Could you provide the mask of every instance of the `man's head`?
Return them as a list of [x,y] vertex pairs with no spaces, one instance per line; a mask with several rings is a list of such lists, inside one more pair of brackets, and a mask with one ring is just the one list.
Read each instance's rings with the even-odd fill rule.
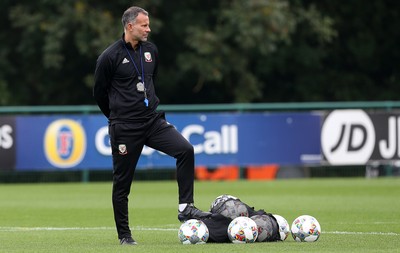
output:
[[124,30],[127,42],[131,42],[135,45],[141,41],[147,41],[148,36],[151,31],[149,19],[148,12],[142,8],[134,6],[132,6],[125,11],[122,17],[122,23]]

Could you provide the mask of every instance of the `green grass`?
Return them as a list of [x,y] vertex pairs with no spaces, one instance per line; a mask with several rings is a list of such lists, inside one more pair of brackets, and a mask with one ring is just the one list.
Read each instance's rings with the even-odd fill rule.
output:
[[322,235],[316,243],[297,243],[290,236],[285,242],[269,243],[259,243],[243,245],[227,244],[181,245],[177,237],[177,231],[180,225],[177,219],[177,184],[171,181],[143,182],[134,182],[130,198],[130,220],[134,237],[140,245],[132,247],[119,245],[114,225],[111,202],[111,183],[14,184],[0,185],[0,252],[156,252],[280,252],[400,252],[400,178],[390,178],[369,180],[358,178],[356,179],[314,179],[262,181],[212,182],[196,182],[195,189],[196,206],[206,211],[217,195],[228,194],[238,196],[243,201],[257,209],[264,209],[268,212],[279,214],[286,218],[290,224],[298,215],[309,214],[317,218],[322,228]]

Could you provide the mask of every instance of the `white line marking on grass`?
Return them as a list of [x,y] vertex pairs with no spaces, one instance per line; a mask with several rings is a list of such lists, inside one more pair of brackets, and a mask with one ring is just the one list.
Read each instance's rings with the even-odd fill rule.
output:
[[[41,231],[68,231],[78,230],[76,231],[83,230],[115,230],[115,227],[0,227],[0,232],[18,232]],[[390,232],[361,232],[339,231],[323,231],[322,234],[328,234],[351,235],[370,235],[391,236],[400,236],[400,233]],[[179,227],[178,224],[176,228],[168,228],[146,227],[141,226],[133,227],[132,226],[132,230],[137,231],[177,231]]]
[[354,235],[377,235],[394,236],[398,236],[400,235],[399,233],[389,232],[358,232],[340,231],[330,231],[324,232],[323,230],[322,234],[326,233],[327,234],[337,234]]
[[396,221],[378,221],[374,222],[354,222],[350,223],[346,222],[330,223],[331,224],[343,224],[347,225],[351,224],[358,225],[371,225],[371,224],[375,225],[379,225],[394,224],[399,224],[400,222]]
[[76,230],[107,230],[116,229],[112,227],[0,227],[0,231],[10,232],[14,232],[33,231],[57,231]]
[[133,227],[133,230],[144,231],[178,231],[179,227],[178,225],[177,228],[162,228],[146,227]]
[[[113,227],[0,227],[0,232],[22,232],[27,231],[25,232],[32,231],[57,231],[78,230],[114,230],[117,228]],[[132,230],[143,231],[175,231],[179,228],[165,228],[145,227],[133,227]]]

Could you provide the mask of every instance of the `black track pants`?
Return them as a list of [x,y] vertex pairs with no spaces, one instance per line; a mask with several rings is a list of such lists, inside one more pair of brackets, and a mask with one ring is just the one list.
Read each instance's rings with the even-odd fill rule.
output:
[[193,203],[194,169],[194,153],[193,146],[171,125],[167,123],[163,115],[162,113],[158,117],[146,123],[120,124],[110,124],[109,131],[112,149],[113,163],[113,181],[112,200],[115,220],[119,239],[132,235],[129,227],[128,210],[128,197],[137,163],[144,145],[146,145],[159,151],[163,152],[176,159],[178,189],[179,191],[179,203]]

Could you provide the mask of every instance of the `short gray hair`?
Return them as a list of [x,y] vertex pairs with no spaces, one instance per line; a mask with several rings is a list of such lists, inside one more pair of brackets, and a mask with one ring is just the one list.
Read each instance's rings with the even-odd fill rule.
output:
[[147,16],[148,16],[148,12],[142,8],[141,7],[133,6],[129,8],[123,13],[122,20],[122,24],[124,28],[125,28],[127,24],[131,22],[135,22],[136,17],[141,13]]

